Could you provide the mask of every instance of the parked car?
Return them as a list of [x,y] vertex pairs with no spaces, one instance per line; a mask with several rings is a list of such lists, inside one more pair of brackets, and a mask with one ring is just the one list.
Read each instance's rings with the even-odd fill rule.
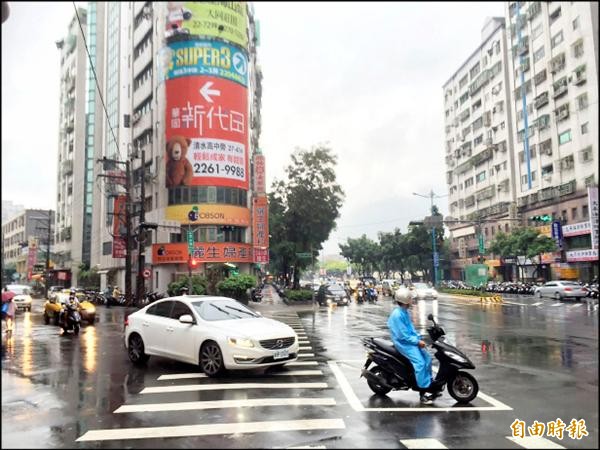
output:
[[11,285],[7,285],[8,290],[13,292],[16,295],[13,297],[13,301],[17,310],[31,311],[32,303],[31,290],[30,286],[24,285],[13,284]]
[[291,327],[279,321],[266,318],[232,298],[211,296],[186,295],[161,299],[127,316],[125,320],[124,342],[128,352],[129,359],[135,364],[144,364],[151,355],[159,356],[199,365],[206,375],[214,377],[227,370],[250,369],[272,366],[280,366],[297,359],[299,347],[297,335]]
[[572,299],[579,300],[587,295],[589,291],[578,282],[561,280],[556,280],[554,281],[550,281],[541,286],[536,287],[535,296],[539,298],[544,297],[551,297],[557,300],[562,300],[567,298]]
[[328,283],[320,286],[316,294],[316,299],[320,306],[330,305],[334,303],[339,306],[347,306],[349,303],[349,298],[347,293],[343,286],[337,283]]
[[421,299],[430,298],[437,299],[438,293],[434,287],[430,286],[426,283],[421,282],[413,283],[413,289],[411,290],[411,294],[413,299]]

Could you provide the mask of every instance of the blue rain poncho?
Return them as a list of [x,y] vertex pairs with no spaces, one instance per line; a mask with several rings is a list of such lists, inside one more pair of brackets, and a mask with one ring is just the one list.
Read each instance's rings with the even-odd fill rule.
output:
[[418,342],[422,339],[415,329],[406,308],[396,307],[388,319],[388,325],[395,348],[403,355],[410,360],[414,368],[417,383],[419,388],[423,389],[430,386],[432,379],[432,359],[428,352],[423,348],[418,348]]

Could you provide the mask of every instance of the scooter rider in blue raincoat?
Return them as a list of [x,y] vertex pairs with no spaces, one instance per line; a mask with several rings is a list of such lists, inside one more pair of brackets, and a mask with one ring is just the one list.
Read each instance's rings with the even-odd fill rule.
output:
[[420,388],[420,399],[422,403],[427,404],[433,403],[433,399],[439,395],[436,394],[426,394],[426,390],[432,383],[432,358],[425,349],[426,344],[421,338],[420,334],[416,331],[412,323],[408,310],[412,303],[409,293],[402,294],[398,290],[395,296],[399,306],[393,310],[387,322],[395,348],[404,356],[412,362],[418,387]]

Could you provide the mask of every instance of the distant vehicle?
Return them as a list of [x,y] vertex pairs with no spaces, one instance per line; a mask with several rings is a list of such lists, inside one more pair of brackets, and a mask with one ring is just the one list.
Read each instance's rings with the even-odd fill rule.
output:
[[396,280],[392,279],[385,279],[383,280],[382,281],[382,294],[385,296],[392,296],[394,291],[399,283]]
[[412,298],[415,299],[421,299],[430,298],[437,299],[438,293],[435,288],[431,287],[426,283],[419,282],[413,283]]
[[32,302],[31,291],[31,287],[26,285],[11,284],[13,285],[7,285],[8,290],[14,293],[13,301],[17,310],[22,309],[27,311],[31,311]]
[[369,276],[364,276],[359,278],[361,282],[365,285],[371,285],[375,286],[377,284],[377,280],[375,277]]
[[200,366],[201,370],[209,377],[215,377],[226,370],[239,369],[252,369],[271,366],[280,366],[297,359],[299,348],[297,335],[293,329],[283,322],[266,318],[232,298],[211,296],[187,295],[161,299],[127,316],[125,320],[125,333],[124,338],[129,358],[133,364],[144,364],[152,354]]
[[328,283],[320,286],[318,292],[317,290],[316,299],[320,306],[335,304],[339,306],[347,306],[349,303],[349,298],[343,286],[337,283]]
[[577,282],[561,280],[557,280],[555,281],[550,281],[536,288],[535,294],[538,298],[547,297],[551,297],[557,300],[570,299],[580,300],[582,298],[587,296],[588,290]]
[[61,286],[51,286],[48,291],[48,297],[49,299],[54,298],[56,298],[56,294],[62,290],[64,288]]

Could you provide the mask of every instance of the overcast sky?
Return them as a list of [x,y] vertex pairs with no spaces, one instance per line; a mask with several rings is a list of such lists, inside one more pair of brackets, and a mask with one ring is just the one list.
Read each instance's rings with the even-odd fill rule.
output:
[[[346,195],[336,229],[324,246],[324,254],[339,253],[338,243],[364,234],[375,240],[378,231],[391,231],[397,226],[404,232],[409,221],[422,218],[429,212],[429,199],[413,196],[412,192],[446,194],[444,151],[443,85],[481,43],[481,30],[487,17],[504,15],[504,2],[397,2],[265,3],[255,2],[256,17],[260,22],[261,41],[258,53],[264,76],[261,147],[266,158],[267,184],[283,176],[295,147],[308,149],[317,144],[327,143],[338,157],[337,178]],[[2,26],[2,198],[29,208],[56,208],[59,78],[59,53],[54,42],[64,37],[74,11],[72,3],[50,3],[10,2],[10,17]],[[446,197],[435,201],[445,216],[448,210]]]

